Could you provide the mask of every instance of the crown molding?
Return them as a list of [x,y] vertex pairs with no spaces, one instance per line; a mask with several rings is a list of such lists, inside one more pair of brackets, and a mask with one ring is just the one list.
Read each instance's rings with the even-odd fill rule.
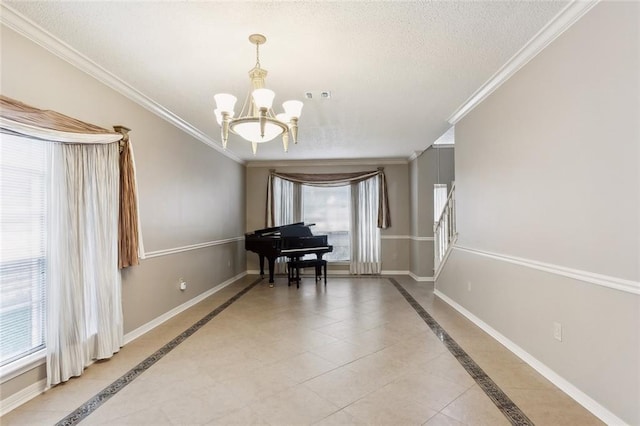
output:
[[569,28],[601,0],[573,0],[550,21],[523,47],[467,100],[449,117],[448,122],[454,125],[511,77],[526,64],[543,50],[559,36]]
[[219,143],[166,108],[162,106],[76,50],[5,4],[0,2],[0,22],[25,37],[44,48],[53,54],[111,88],[151,112],[203,143],[213,148],[230,159],[244,165],[244,161],[229,151],[225,151]]
[[408,162],[411,162],[418,158],[421,154],[429,148],[428,146],[425,150],[421,151],[414,151],[408,159]]
[[368,166],[405,165],[408,164],[408,160],[404,158],[371,158],[367,159],[333,159],[311,160],[268,160],[250,161],[245,164],[247,168],[271,167],[304,166],[310,167],[315,166],[357,166],[361,165]]
[[421,151],[414,151],[410,157],[409,156],[408,161],[409,163],[417,159],[418,158],[427,151],[431,149],[455,149],[455,144],[453,143],[441,144],[435,144],[435,143],[430,145],[425,149]]

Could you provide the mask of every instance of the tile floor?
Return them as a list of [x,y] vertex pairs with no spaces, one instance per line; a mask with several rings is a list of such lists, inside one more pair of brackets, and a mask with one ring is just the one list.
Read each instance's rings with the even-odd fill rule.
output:
[[[273,289],[264,280],[219,313],[82,420],[82,425],[363,425],[498,425],[511,423],[459,363],[387,277],[349,278],[330,276],[327,288],[305,277],[299,289],[285,285],[286,278],[278,278]],[[394,277],[469,355],[535,425],[587,425],[603,423],[503,347],[435,296],[432,283],[418,283],[407,277]],[[111,360],[95,363],[81,376],[56,387],[0,418],[1,425],[52,425],[64,418],[133,368],[254,281],[256,276],[247,276],[127,345]]]

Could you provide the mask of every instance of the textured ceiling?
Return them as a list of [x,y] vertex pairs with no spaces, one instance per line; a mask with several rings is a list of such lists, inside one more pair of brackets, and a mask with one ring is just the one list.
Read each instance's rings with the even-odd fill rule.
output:
[[[290,99],[302,99],[305,104],[300,122],[299,144],[291,146],[286,155],[278,139],[259,146],[257,157],[253,157],[249,144],[232,135],[228,147],[237,157],[247,160],[388,158],[407,158],[416,151],[424,150],[448,129],[447,119],[568,3],[561,1],[453,1],[431,2],[407,1],[192,2],[92,1],[70,2],[2,1],[105,69],[216,141],[220,141],[219,130],[213,115],[215,93],[225,92],[237,95],[239,110],[250,86],[247,72],[255,63],[255,47],[247,41],[251,33],[266,34],[267,42],[260,50],[261,66],[270,72],[265,85],[276,92],[275,108],[279,113],[281,102]],[[331,91],[331,100],[304,100],[305,91]]]

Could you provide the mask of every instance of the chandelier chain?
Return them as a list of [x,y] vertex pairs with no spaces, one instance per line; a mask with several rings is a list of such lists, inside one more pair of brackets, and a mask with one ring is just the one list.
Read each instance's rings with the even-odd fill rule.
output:
[[260,68],[259,51],[259,47],[260,43],[256,43],[256,68],[260,69],[261,67]]

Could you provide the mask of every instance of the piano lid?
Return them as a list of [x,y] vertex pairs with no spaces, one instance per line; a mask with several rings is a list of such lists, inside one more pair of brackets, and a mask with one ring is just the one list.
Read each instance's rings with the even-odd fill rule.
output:
[[255,230],[244,235],[267,236],[278,236],[283,235],[282,232],[284,232],[288,236],[299,236],[312,235],[310,229],[306,235],[305,231],[299,231],[303,233],[303,234],[295,232],[301,228],[308,228],[309,226],[313,226],[316,224],[306,224],[303,222],[298,222],[289,224],[273,227]]

